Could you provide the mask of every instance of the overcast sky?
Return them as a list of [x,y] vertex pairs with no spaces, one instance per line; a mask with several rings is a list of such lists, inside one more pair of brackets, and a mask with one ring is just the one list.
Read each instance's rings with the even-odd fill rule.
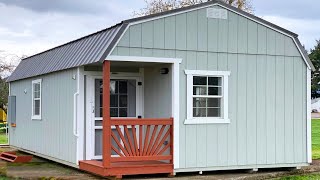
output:
[[[31,55],[45,50],[94,32],[103,29],[119,22],[124,19],[131,18],[134,10],[138,10],[144,6],[144,0],[0,0],[0,50],[19,55]],[[298,34],[301,41],[307,48],[308,50],[314,46],[316,39],[320,39],[320,19],[318,7],[320,7],[320,0],[305,0],[301,1],[291,0],[252,0],[256,15],[283,27]]]

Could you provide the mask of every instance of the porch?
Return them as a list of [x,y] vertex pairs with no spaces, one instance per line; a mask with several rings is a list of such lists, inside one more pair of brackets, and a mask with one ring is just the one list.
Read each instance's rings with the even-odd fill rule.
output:
[[[173,146],[174,128],[173,113],[171,101],[173,97],[172,87],[168,92],[169,101],[165,101],[167,107],[168,112],[159,117],[159,110],[155,107],[151,108],[155,113],[146,112],[142,113],[138,108],[139,104],[149,105],[144,103],[152,103],[151,99],[144,101],[141,103],[136,102],[135,105],[129,105],[124,114],[120,114],[124,109],[120,107],[114,112],[115,107],[112,99],[114,95],[112,91],[114,82],[118,84],[123,80],[121,77],[119,81],[112,78],[112,72],[111,68],[115,69],[119,68],[119,63],[126,64],[123,62],[114,63],[117,67],[112,66],[113,61],[105,61],[103,65],[101,89],[103,96],[101,97],[102,101],[102,107],[103,111],[95,114],[103,114],[98,124],[102,124],[101,132],[102,130],[102,158],[89,158],[79,161],[79,169],[103,176],[111,176],[120,178],[124,175],[149,174],[162,173],[173,174]],[[127,99],[134,99],[138,101],[138,92],[134,92],[137,96],[131,97],[130,92],[127,93]],[[129,107],[131,106],[138,110],[132,116],[132,112]],[[171,82],[172,78],[171,73],[165,72]],[[136,82],[129,80],[128,83],[135,84]],[[120,93],[120,86],[117,84],[118,90]],[[117,105],[122,103],[118,100]],[[157,99],[165,98],[159,96]],[[150,95],[150,92],[144,94]],[[120,116],[115,116],[116,113]],[[98,122],[96,120],[94,124]]]

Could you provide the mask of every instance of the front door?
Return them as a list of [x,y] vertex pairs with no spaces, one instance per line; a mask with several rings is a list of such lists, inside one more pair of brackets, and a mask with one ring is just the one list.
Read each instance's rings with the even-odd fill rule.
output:
[[[118,76],[111,76],[110,83],[110,116],[114,118],[138,118],[141,114],[141,105],[142,89],[140,81],[140,77],[128,77],[122,76],[116,75]],[[102,101],[102,77],[96,76],[89,76],[87,83],[87,129],[86,137],[87,142],[86,151],[87,159],[102,159],[102,119],[103,110]],[[115,131],[115,127],[112,127],[113,131]]]

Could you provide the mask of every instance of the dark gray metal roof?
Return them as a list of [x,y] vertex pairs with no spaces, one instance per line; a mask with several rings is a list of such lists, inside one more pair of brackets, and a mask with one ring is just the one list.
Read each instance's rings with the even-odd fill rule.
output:
[[304,50],[298,38],[298,35],[281,27],[234,7],[218,0],[213,0],[208,2],[186,7],[163,12],[146,16],[126,20],[114,26],[78,39],[65,44],[43,52],[29,57],[22,60],[16,69],[8,79],[8,82],[26,78],[48,73],[71,68],[79,66],[103,61],[105,57],[109,54],[115,44],[130,23],[141,21],[154,18],[173,14],[198,8],[207,6],[213,4],[218,4],[264,24],[268,26],[288,34],[294,38],[298,45],[298,48],[302,51],[302,55],[313,71],[314,67],[307,54]]
[[71,68],[79,66],[98,62],[103,60],[111,50],[113,46],[112,46],[123,32],[125,29],[126,24],[121,23],[114,26],[78,39],[65,44],[54,48],[29,57],[22,60],[15,70],[8,79],[8,82],[26,78],[48,73]]

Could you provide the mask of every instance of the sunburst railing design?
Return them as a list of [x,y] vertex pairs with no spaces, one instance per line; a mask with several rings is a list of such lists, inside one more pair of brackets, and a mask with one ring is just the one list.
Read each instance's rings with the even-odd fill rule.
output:
[[172,164],[173,156],[173,118],[169,118],[167,119],[111,119],[111,126],[115,128],[111,132],[112,142],[110,148],[114,155],[111,158],[111,162],[116,162],[141,161],[164,160],[168,160]]

